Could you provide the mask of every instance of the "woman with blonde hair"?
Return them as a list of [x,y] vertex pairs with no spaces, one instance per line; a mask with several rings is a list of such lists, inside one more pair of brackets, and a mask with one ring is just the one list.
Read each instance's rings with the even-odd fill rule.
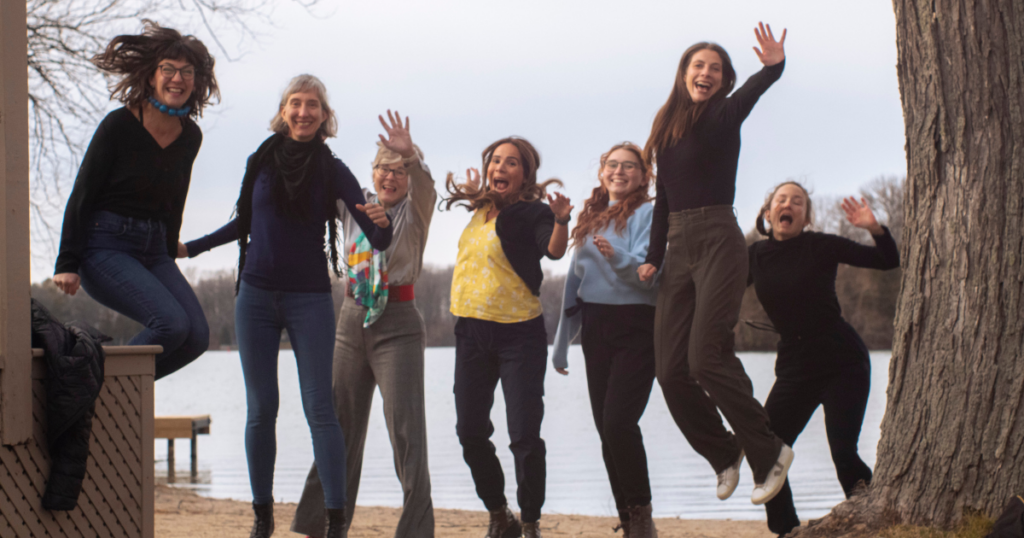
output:
[[[396,538],[432,538],[435,534],[428,459],[424,394],[424,365],[425,331],[423,319],[416,308],[414,286],[422,267],[422,259],[437,196],[434,182],[418,147],[413,144],[409,129],[409,120],[388,111],[388,122],[379,117],[388,137],[382,136],[373,165],[373,190],[362,190],[368,201],[381,204],[390,216],[394,232],[391,244],[385,251],[373,248],[346,205],[337,204],[344,227],[343,243],[348,276],[345,288],[346,296],[339,315],[335,339],[333,375],[335,410],[345,435],[347,462],[347,510],[350,527],[356,506],[369,419],[375,387],[380,388],[386,425],[391,439],[396,473],[402,483],[403,507],[395,533]],[[324,491],[315,463],[309,474],[292,525],[292,531],[314,537],[324,536]]]
[[333,408],[331,385],[334,314],[324,237],[328,235],[329,264],[338,276],[337,201],[343,202],[374,248],[383,251],[391,244],[392,228],[382,205],[367,203],[355,177],[325,144],[326,138],[336,135],[337,124],[323,82],[309,74],[294,77],[283,92],[278,111],[270,122],[273,133],[248,160],[234,219],[216,232],[179,247],[179,255],[195,256],[217,246],[236,241],[240,249],[235,322],[248,406],[245,442],[255,517],[250,538],[266,538],[273,534],[273,477],[276,454],[275,426],[279,402],[277,363],[282,331],[287,331],[298,369],[303,407],[311,432],[315,459],[324,488],[328,538],[341,538],[345,524],[345,446],[343,433]]
[[[456,334],[455,397],[458,434],[465,460],[471,471],[478,494],[491,515],[486,538],[540,538],[539,521],[545,494],[546,474],[546,448],[540,432],[544,411],[543,396],[547,354],[547,340],[539,294],[543,275],[540,258],[560,259],[565,253],[568,241],[568,224],[572,208],[568,199],[559,194],[546,195],[550,205],[543,203],[547,187],[561,181],[536,182],[541,159],[533,145],[523,138],[511,137],[492,142],[483,152],[483,179],[476,169],[467,170],[467,183],[457,185],[450,173],[445,184],[450,197],[444,199],[447,209],[458,202],[474,214],[460,237],[458,256],[452,280],[451,311],[457,317]],[[504,476],[490,437],[494,430],[490,417],[496,385],[500,380],[505,398],[510,447],[514,457],[522,524],[508,508],[504,490]]]
[[202,133],[195,120],[219,93],[214,73],[214,60],[200,40],[145,20],[142,35],[118,35],[91,61],[104,72],[120,78],[112,85],[112,95],[125,105],[107,115],[97,129],[84,156],[66,208],[53,281],[64,292],[74,296],[80,285],[98,302],[142,324],[145,328],[129,341],[130,345],[160,344],[164,350],[156,356],[155,377],[159,380],[197,359],[209,346],[209,329],[201,305],[174,261],[194,161],[202,143]]
[[640,280],[636,271],[647,255],[653,208],[649,191],[654,178],[640,148],[628,142],[615,145],[601,156],[598,185],[587,200],[572,233],[573,255],[565,284],[562,309],[554,344],[552,363],[558,373],[568,375],[567,351],[571,340],[581,337],[593,417],[601,440],[603,457],[624,535],[631,538],[651,538],[655,533],[651,512],[651,493],[646,453],[638,423],[648,403],[655,376],[654,341],[654,321],[657,296],[656,279]]

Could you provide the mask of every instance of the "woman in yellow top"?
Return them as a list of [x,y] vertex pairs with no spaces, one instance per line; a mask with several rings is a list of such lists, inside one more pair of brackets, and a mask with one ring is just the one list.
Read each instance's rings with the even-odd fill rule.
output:
[[[458,318],[455,329],[456,340],[455,393],[458,435],[478,493],[491,515],[487,538],[539,538],[540,509],[544,501],[546,476],[544,440],[539,436],[543,413],[543,385],[547,359],[547,340],[539,294],[543,275],[539,263],[543,256],[558,260],[566,253],[571,206],[569,200],[560,194],[546,195],[550,205],[543,203],[548,185],[562,183],[554,179],[537,184],[537,172],[541,160],[535,148],[523,138],[509,137],[490,144],[483,152],[484,181],[476,169],[467,170],[467,183],[456,185],[451,173],[446,180],[447,208],[460,201],[474,215],[460,238],[458,256],[452,282],[451,311]],[[505,399],[508,428],[515,465],[522,524],[508,508],[504,490],[504,476],[490,437],[495,429],[489,418],[496,386],[500,379]]]

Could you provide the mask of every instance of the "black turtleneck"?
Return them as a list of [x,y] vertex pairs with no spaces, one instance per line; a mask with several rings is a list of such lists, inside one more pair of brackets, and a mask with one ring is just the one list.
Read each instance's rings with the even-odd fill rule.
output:
[[784,342],[818,335],[835,327],[841,320],[841,310],[835,290],[835,283],[838,264],[842,263],[857,267],[886,270],[899,267],[899,251],[888,229],[883,227],[884,235],[874,236],[875,246],[867,246],[836,235],[814,232],[804,232],[794,238],[779,242],[773,238],[753,243],[749,248],[749,265],[748,284],[753,282],[757,296],[775,328],[780,334]]

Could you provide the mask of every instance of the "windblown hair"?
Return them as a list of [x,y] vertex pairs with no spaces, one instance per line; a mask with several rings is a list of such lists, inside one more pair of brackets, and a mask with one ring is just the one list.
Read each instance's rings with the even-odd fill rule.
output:
[[[644,149],[644,158],[653,165],[659,152],[679,141],[694,125],[709,104],[725,98],[735,86],[736,74],[728,54],[720,45],[709,42],[701,42],[693,45],[686,50],[681,58],[675,79],[675,83],[666,102],[657,113],[653,123],[651,132]],[[693,103],[686,85],[686,74],[694,55],[701,50],[710,50],[718,53],[722,61],[722,85],[718,92],[709,99],[701,103]]]
[[[583,245],[588,236],[606,228],[609,222],[615,221],[615,233],[621,236],[627,225],[629,217],[643,204],[652,200],[650,188],[654,180],[654,176],[650,166],[643,157],[643,149],[627,141],[614,146],[601,156],[598,174],[599,184],[592,192],[590,197],[585,201],[576,226],[571,233],[571,244],[577,248]],[[610,195],[601,177],[606,163],[610,155],[621,148],[627,150],[635,155],[640,166],[642,177],[640,186],[616,205],[609,206]]]
[[813,223],[813,210],[812,201],[808,191],[803,185],[796,181],[788,180],[777,185],[770,191],[756,218],[755,225],[756,230],[763,236],[770,237],[771,233],[770,227],[766,227],[764,218],[770,209],[772,200],[779,189],[787,185],[794,185],[803,191],[806,201],[806,217],[808,226]]
[[320,102],[321,107],[327,115],[326,120],[322,123],[317,132],[322,140],[336,136],[338,127],[335,113],[329,104],[326,87],[317,77],[307,74],[301,74],[291,79],[288,85],[282,94],[278,110],[271,120],[270,125],[270,130],[286,136],[289,134],[289,128],[281,114],[291,95],[301,92],[312,92],[316,94]]
[[160,62],[167,60],[185,61],[195,68],[193,91],[185,105],[191,107],[189,114],[193,119],[202,115],[203,108],[211,104],[212,99],[220,100],[219,88],[214,73],[214,59],[200,40],[190,35],[183,35],[176,30],[163,27],[148,19],[143,19],[144,31],[138,35],[119,35],[112,39],[103,52],[94,56],[91,60],[98,68],[120,78],[110,85],[111,97],[131,108],[142,106],[154,91],[149,81],[157,72]]
[[[564,186],[560,180],[553,178],[537,184],[537,171],[540,165],[540,156],[532,144],[523,138],[512,136],[495,141],[482,152],[482,176],[479,188],[475,188],[469,183],[456,184],[453,173],[448,173],[445,187],[450,196],[441,200],[447,210],[457,203],[471,211],[490,205],[500,209],[519,201],[531,202],[544,199],[550,185]],[[521,157],[520,162],[523,169],[523,182],[519,191],[504,196],[490,189],[487,171],[495,150],[503,144],[513,144],[518,150]]]

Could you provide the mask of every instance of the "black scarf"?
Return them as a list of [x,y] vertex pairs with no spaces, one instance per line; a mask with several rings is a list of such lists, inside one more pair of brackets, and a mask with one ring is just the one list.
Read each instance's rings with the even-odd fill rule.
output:
[[[323,202],[329,215],[336,215],[336,196],[333,190],[333,183],[324,176],[333,154],[320,137],[308,142],[299,142],[280,134],[274,134],[264,141],[248,161],[235,211],[238,221],[239,236],[238,240],[240,252],[236,288],[237,293],[245,263],[252,218],[252,200],[255,183],[260,171],[265,167],[271,167],[272,194],[278,214],[287,218],[305,220],[311,218],[312,188],[316,181],[324,181],[327,192]],[[337,219],[331,217],[328,221],[329,235],[329,257],[332,269],[337,276],[341,276],[338,260],[338,248]]]

